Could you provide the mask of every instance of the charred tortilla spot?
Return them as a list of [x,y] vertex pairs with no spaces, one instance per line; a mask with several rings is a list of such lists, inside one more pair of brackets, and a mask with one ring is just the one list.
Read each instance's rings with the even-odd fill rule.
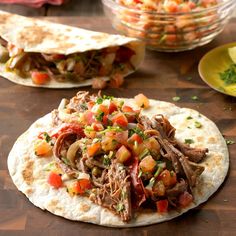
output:
[[87,204],[83,203],[81,204],[79,209],[83,212],[86,212],[90,210],[91,206],[90,206]]
[[24,27],[22,31],[20,33],[19,31],[18,38],[20,40],[24,40],[28,42],[31,46],[33,45],[37,45],[41,43],[46,39],[53,39],[53,34],[50,32],[46,30],[42,27],[36,24],[35,25],[29,26]]
[[101,35],[97,35],[91,36],[91,38],[97,41],[100,41],[101,39],[101,41],[107,38],[107,34],[99,34]]
[[58,207],[59,201],[57,200],[51,200],[48,205],[48,206],[51,210],[55,212],[56,211],[63,211],[63,208],[59,206]]
[[28,161],[23,171],[22,172],[23,179],[25,180],[26,184],[30,185],[31,183],[32,185],[33,179],[34,181],[33,174],[34,163],[31,159],[31,161]]
[[10,15],[1,15],[0,18],[0,24],[3,24],[8,20],[9,16]]
[[213,144],[217,142],[217,139],[214,137],[212,136],[208,138],[208,143],[212,143]]
[[26,195],[30,195],[35,191],[31,188],[30,188],[26,190]]

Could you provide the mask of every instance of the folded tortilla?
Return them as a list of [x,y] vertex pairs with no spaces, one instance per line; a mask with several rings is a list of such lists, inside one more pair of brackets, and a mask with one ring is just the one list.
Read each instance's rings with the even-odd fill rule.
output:
[[[0,47],[0,75],[13,82],[23,85],[30,86],[56,88],[67,88],[91,85],[93,77],[108,80],[114,73],[118,73],[124,76],[128,75],[135,70],[144,58],[145,47],[141,42],[136,39],[123,36],[90,31],[83,29],[31,18],[0,11],[0,36],[3,40],[21,50],[17,55],[18,58],[6,63],[6,51],[4,47]],[[38,70],[42,70],[47,72],[50,67],[50,80],[46,83],[40,85],[33,83],[29,71],[35,70],[34,66]],[[47,58],[54,55],[60,55],[53,62],[45,61],[45,57]],[[82,73],[78,64],[82,62],[83,66]],[[106,68],[105,72],[101,72],[101,66]],[[25,57],[30,57],[30,60],[26,61]],[[22,73],[22,70],[26,71],[28,73]],[[119,58],[117,58],[118,50],[119,52]]]
[[[207,147],[209,151],[205,159],[201,164],[206,168],[201,175],[197,185],[193,190],[194,202],[187,207],[177,211],[172,210],[167,213],[158,214],[157,212],[150,211],[141,211],[137,213],[131,221],[127,223],[123,222],[120,218],[108,210],[91,202],[87,197],[77,196],[72,197],[67,193],[65,188],[54,189],[47,184],[47,175],[45,170],[53,158],[39,158],[35,156],[33,144],[37,138],[39,133],[50,130],[52,126],[52,118],[51,114],[46,115],[38,120],[22,135],[18,138],[11,151],[8,158],[8,166],[10,174],[17,188],[25,194],[34,205],[44,210],[48,210],[54,214],[71,220],[87,222],[112,227],[131,227],[148,225],[165,221],[172,219],[197,206],[206,201],[219,187],[223,182],[227,174],[229,166],[229,159],[227,146],[224,139],[215,124],[210,120],[196,111],[191,109],[178,107],[170,103],[154,100],[150,100],[150,108],[143,111],[142,114],[151,117],[156,114],[163,114],[176,129],[176,139],[183,142],[186,138],[190,138],[194,140],[193,146],[198,148]],[[130,106],[137,108],[134,103],[134,99],[124,99]],[[203,126],[199,129],[193,125],[194,120],[198,120]],[[192,120],[185,119],[191,116]],[[191,129],[186,127],[191,126]]]

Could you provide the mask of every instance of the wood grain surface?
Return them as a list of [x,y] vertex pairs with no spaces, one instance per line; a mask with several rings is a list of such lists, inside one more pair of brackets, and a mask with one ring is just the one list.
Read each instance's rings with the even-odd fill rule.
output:
[[[230,170],[224,184],[206,203],[171,221],[150,226],[130,229],[114,229],[83,223],[69,221],[41,210],[31,204],[25,196],[16,189],[12,182],[7,169],[7,156],[17,137],[23,132],[38,118],[49,112],[58,105],[61,98],[70,98],[79,90],[75,89],[62,89],[58,90],[24,87],[0,78],[0,206],[0,235],[70,235],[122,236],[173,235],[236,235],[236,226],[235,221],[236,217],[236,145],[229,145],[230,159]],[[172,97],[176,95],[182,97],[176,105],[196,109],[214,121],[226,138],[236,141],[236,99],[219,93],[208,87],[199,77],[197,68],[200,58],[208,51],[216,46],[236,40],[236,18],[230,22],[221,35],[208,45],[188,52],[178,53],[160,53],[152,51],[147,51],[146,57],[138,71],[126,78],[124,86],[118,89],[105,89],[104,94],[127,97],[132,97],[136,94],[142,92],[150,98],[173,102]],[[96,30],[108,32],[114,32],[108,20],[104,17],[67,17],[63,18],[46,18],[49,20]],[[192,95],[198,96],[198,100],[191,100]],[[94,92],[91,88],[87,87],[82,89]]]

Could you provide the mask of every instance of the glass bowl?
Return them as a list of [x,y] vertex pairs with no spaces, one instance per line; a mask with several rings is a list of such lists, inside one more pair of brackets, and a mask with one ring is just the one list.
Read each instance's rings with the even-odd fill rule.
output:
[[[137,5],[131,7],[118,3],[118,0],[102,0],[105,13],[110,19],[114,28],[122,34],[140,39],[145,42],[148,48],[159,51],[171,52],[175,52],[189,50],[206,44],[213,40],[223,29],[231,17],[236,5],[236,0],[219,0],[215,5],[204,7],[197,7],[187,12],[166,12],[155,10],[150,10],[137,8]],[[196,3],[204,0],[192,0],[192,2]],[[120,2],[133,2],[127,0],[119,1]],[[162,2],[169,2],[166,0]]]

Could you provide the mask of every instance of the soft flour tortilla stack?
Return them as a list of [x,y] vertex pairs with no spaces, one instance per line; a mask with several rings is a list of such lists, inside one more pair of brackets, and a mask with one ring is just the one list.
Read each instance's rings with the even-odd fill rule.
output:
[[[111,76],[116,73],[126,76],[135,70],[144,58],[144,45],[136,39],[123,36],[90,31],[78,28],[25,17],[0,11],[0,35],[2,43],[0,50],[1,54],[0,75],[16,83],[28,86],[36,86],[54,88],[67,88],[91,85],[93,77],[99,77],[107,79]],[[50,76],[50,80],[45,83],[39,84],[32,83],[31,72],[35,70],[47,72]],[[10,61],[6,59],[6,44],[10,45],[11,50]]]
[[[192,192],[194,199],[192,203],[186,207],[178,210],[172,210],[168,212],[159,214],[155,211],[145,210],[142,208],[138,210],[129,222],[123,222],[120,217],[103,207],[93,203],[88,197],[80,196],[70,196],[65,187],[57,189],[51,187],[47,182],[48,174],[47,169],[51,162],[55,161],[55,157],[40,158],[35,155],[34,150],[34,144],[37,139],[39,134],[43,132],[50,132],[53,126],[53,119],[51,113],[39,119],[23,134],[18,138],[11,151],[8,158],[8,166],[10,174],[17,188],[25,194],[33,204],[40,208],[71,220],[81,221],[113,227],[132,227],[152,224],[165,221],[172,219],[197,206],[206,201],[219,187],[223,182],[227,174],[229,166],[229,159],[227,147],[224,139],[215,124],[210,120],[196,111],[191,109],[178,107],[170,103],[154,100],[150,100],[150,108],[143,110],[142,114],[150,118],[154,115],[159,114],[163,114],[176,129],[176,139],[182,143],[187,138],[191,138],[194,142],[191,147],[198,148],[208,147],[208,151],[207,155],[201,164],[205,168]],[[127,104],[135,109],[138,109],[133,99],[122,99]],[[194,126],[194,119],[201,123],[202,127],[198,128]],[[69,118],[67,114],[63,119]],[[191,119],[186,119],[186,117],[191,117]]]

